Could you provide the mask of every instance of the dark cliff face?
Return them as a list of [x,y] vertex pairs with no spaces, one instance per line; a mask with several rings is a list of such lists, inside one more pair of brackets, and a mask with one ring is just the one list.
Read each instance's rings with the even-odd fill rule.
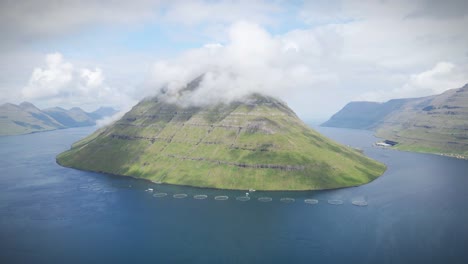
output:
[[364,157],[361,153],[340,145],[325,138],[305,125],[286,104],[271,97],[253,94],[240,100],[212,105],[198,106],[181,106],[175,103],[170,103],[159,97],[148,98],[142,101],[115,123],[74,144],[72,149],[59,155],[57,159],[60,164],[76,168],[144,178],[159,182],[206,187],[233,189],[284,190],[301,190],[335,188],[363,184],[379,176],[385,169],[383,165]]

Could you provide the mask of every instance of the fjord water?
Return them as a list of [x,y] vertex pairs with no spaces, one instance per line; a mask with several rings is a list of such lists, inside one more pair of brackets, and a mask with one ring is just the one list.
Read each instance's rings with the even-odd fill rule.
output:
[[[316,128],[323,134],[342,143],[363,149],[366,154],[386,164],[389,168],[384,175],[371,183],[358,187],[327,191],[291,192],[252,192],[248,202],[237,201],[234,197],[245,196],[245,191],[229,191],[162,185],[129,178],[75,170],[58,166],[54,156],[70,147],[72,143],[92,132],[94,128],[77,128],[28,135],[0,137],[0,263],[166,263],[180,262],[207,263],[454,263],[468,263],[468,161],[432,155],[403,152],[371,147],[375,139],[369,131],[327,128]],[[159,198],[144,190],[149,188],[169,194]],[[368,206],[361,207],[353,205],[351,201],[366,201]],[[272,202],[258,202],[258,197],[272,197]],[[306,204],[304,199],[317,199],[319,204]],[[295,202],[283,203],[280,199],[285,197],[293,198]],[[197,194],[208,195],[204,200],[192,199]],[[172,195],[186,193],[187,198],[175,199]],[[214,200],[215,196],[228,196],[229,200]],[[330,199],[344,202],[339,205],[329,204]]]

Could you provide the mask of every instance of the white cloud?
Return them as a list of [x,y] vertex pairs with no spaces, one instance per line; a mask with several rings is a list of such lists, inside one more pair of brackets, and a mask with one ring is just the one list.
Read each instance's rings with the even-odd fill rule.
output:
[[438,62],[433,68],[419,73],[410,75],[406,83],[401,86],[389,91],[384,91],[382,90],[369,92],[362,95],[358,98],[359,100],[378,101],[385,101],[394,98],[405,98],[420,97],[443,93],[445,91],[450,89],[459,88],[468,83],[468,71],[459,67],[452,63],[448,62]]
[[275,23],[272,14],[277,13],[281,10],[279,4],[271,1],[255,0],[225,1],[214,1],[192,0],[190,1],[175,1],[169,4],[167,11],[163,16],[164,20],[182,24],[187,26],[191,26],[203,23],[232,23],[236,21],[243,20],[255,21],[257,23],[266,24]]
[[96,126],[99,127],[103,127],[111,124],[120,119],[130,110],[131,110],[132,105],[124,105],[118,110],[120,111],[114,114],[114,115],[102,118],[103,119],[96,120]]
[[56,96],[64,92],[68,85],[73,79],[73,65],[63,61],[63,56],[59,53],[54,53],[46,55],[46,69],[39,68],[35,68],[30,78],[29,83],[22,91],[23,96],[27,99],[34,99],[51,97]]
[[416,92],[423,91],[431,93],[439,93],[443,92],[448,89],[459,87],[465,84],[468,80],[468,76],[464,76],[461,72],[457,71],[456,67],[453,63],[445,62],[439,62],[431,69],[418,74],[411,75],[409,82],[404,85],[401,90],[403,92],[407,92],[411,93]]
[[156,18],[158,14],[156,11],[160,1],[147,0],[131,1],[120,0],[108,1],[81,1],[77,0],[63,1],[58,1],[48,0],[42,1],[27,0],[23,1],[0,1],[0,28],[5,44],[10,44],[17,45],[25,40],[46,38],[61,35],[67,34],[86,27],[93,27],[97,24],[103,25],[109,25],[113,24],[124,25],[137,24],[146,21],[150,21]]
[[[282,34],[273,35],[256,23],[236,22],[227,31],[228,39],[221,44],[207,44],[201,48],[188,50],[176,58],[155,62],[150,79],[146,86],[148,90],[146,94],[155,94],[159,87],[166,86],[170,98],[183,97],[181,101],[187,103],[203,104],[213,101],[228,101],[252,92],[259,92],[283,98],[302,116],[322,116],[333,113],[349,101],[357,99],[376,100],[380,101],[396,97],[421,96],[437,93],[445,89],[456,88],[458,84],[464,81],[462,69],[466,68],[467,62],[457,60],[460,51],[464,51],[468,38],[460,34],[460,30],[450,26],[460,21],[435,21],[405,19],[402,7],[386,9],[376,4],[376,6],[367,6],[369,13],[362,14],[352,8],[347,10],[362,19],[347,23],[322,25],[308,29],[292,30]],[[203,73],[207,73],[200,89],[193,93],[182,95],[179,91],[185,84]],[[428,73],[418,75],[444,58],[459,66],[450,69],[441,64]],[[447,42],[454,34],[461,37],[452,40],[449,46]],[[428,41],[429,36],[438,36],[438,41]]]
[[[0,31],[3,37],[0,46],[0,102],[19,100],[19,92],[28,78],[32,81],[22,92],[30,98],[42,98],[52,103],[85,103],[123,100],[129,97],[140,99],[144,95],[155,94],[161,85],[167,85],[169,92],[175,95],[180,87],[200,74],[208,73],[200,91],[187,97],[192,102],[195,96],[201,98],[199,102],[237,97],[250,91],[260,91],[282,97],[303,117],[329,116],[359,94],[371,99],[383,100],[391,96],[420,96],[456,87],[468,70],[468,37],[465,27],[468,23],[467,1],[457,0],[438,3],[431,0],[361,1],[348,0],[291,2],[287,1],[234,1],[226,0],[164,1],[116,1],[109,2],[68,1],[64,3],[53,1],[0,1]],[[60,50],[74,50],[71,74],[65,59],[39,68],[31,75],[31,65],[38,65],[37,58],[30,55],[45,46]],[[144,88],[137,85],[143,81],[149,63],[155,60],[151,75]],[[436,66],[439,62],[447,62],[455,67]],[[12,56],[11,50],[22,56]],[[74,40],[84,41],[75,45]],[[97,45],[83,45],[89,42]]]
[[[319,54],[315,49],[321,45],[310,31],[308,37],[298,37],[298,34],[292,34],[273,36],[257,24],[245,22],[239,22],[232,25],[229,31],[229,41],[224,45],[206,45],[201,48],[189,50],[180,56],[170,61],[159,61],[154,64],[152,75],[146,86],[148,94],[154,94],[161,93],[160,87],[164,87],[164,95],[168,100],[177,101],[184,104],[207,104],[213,102],[226,102],[237,99],[254,92],[283,97],[301,89],[311,89],[318,83],[335,79],[333,74],[324,73],[313,56]],[[188,82],[205,73],[199,89],[192,92],[184,92],[180,91]]]
[[201,0],[180,1],[176,0],[140,0],[84,1],[76,0],[62,1],[46,0],[40,1],[25,0],[21,1],[0,1],[0,31],[3,37],[0,46],[15,49],[19,45],[36,40],[53,39],[59,37],[72,35],[84,31],[101,27],[107,28],[130,27],[137,27],[145,24],[158,23],[168,25],[180,25],[179,30],[188,27],[193,27],[203,24],[210,30],[214,30],[219,27],[223,28],[236,21],[243,19],[263,24],[278,24],[278,17],[273,16],[281,12],[280,3],[264,0],[242,0],[238,1],[224,0],[217,1]]
[[54,104],[65,105],[69,106],[74,105],[93,105],[98,106],[111,104],[115,106],[120,106],[124,104],[128,104],[129,98],[116,89],[111,89],[105,82],[105,78],[102,69],[97,67],[93,70],[86,68],[77,68],[72,63],[65,61],[62,54],[58,53],[53,53],[45,55],[45,68],[38,67],[33,70],[29,82],[22,90],[22,95],[24,100],[30,100],[46,102],[48,101]]
[[102,85],[104,81],[104,77],[100,68],[96,68],[95,71],[94,71],[87,69],[82,69],[81,72],[81,78],[85,80],[86,86],[91,87],[97,87]]
[[429,0],[421,1],[421,5],[415,10],[408,15],[409,17],[414,18],[429,17],[437,19],[451,19],[456,18],[462,16],[467,16],[468,2],[465,0],[453,0],[447,1]]
[[394,90],[394,94],[406,97],[415,97],[428,95],[439,94],[447,90],[461,87],[468,82],[468,72],[458,67],[454,64],[449,62],[438,62],[432,69],[416,74],[411,75],[408,82],[404,84],[401,88]]

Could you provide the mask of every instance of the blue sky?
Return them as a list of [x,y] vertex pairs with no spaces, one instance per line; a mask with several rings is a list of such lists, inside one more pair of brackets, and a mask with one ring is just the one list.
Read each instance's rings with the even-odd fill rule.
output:
[[127,109],[144,97],[155,95],[161,86],[168,86],[176,92],[185,83],[201,73],[210,73],[191,103],[205,103],[237,99],[251,92],[263,92],[283,99],[304,119],[325,119],[352,100],[368,100],[383,101],[393,98],[427,96],[464,85],[468,80],[468,37],[463,26],[468,24],[468,3],[462,0],[444,1],[424,0],[408,1],[219,1],[114,1],[68,1],[64,3],[53,1],[3,1],[0,5],[0,29],[3,39],[0,45],[0,103],[30,101],[41,107],[57,106],[68,107],[80,106],[88,110],[104,105]]

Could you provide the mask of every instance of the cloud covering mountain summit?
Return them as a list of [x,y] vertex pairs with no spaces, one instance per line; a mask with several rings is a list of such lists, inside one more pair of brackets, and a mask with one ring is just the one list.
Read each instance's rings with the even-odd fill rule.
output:
[[[200,48],[187,51],[174,59],[157,61],[153,66],[151,73],[145,86],[146,92],[151,96],[153,92],[157,95],[164,91],[164,96],[170,100],[176,100],[184,104],[203,105],[214,102],[229,102],[243,97],[252,93],[258,93],[282,97],[288,93],[292,93],[297,89],[310,87],[322,78],[323,80],[323,75],[315,74],[319,70],[313,63],[303,60],[304,53],[308,52],[308,48],[294,33],[282,36],[273,36],[257,24],[245,22],[240,22],[233,24],[229,31],[229,41],[224,44],[216,43],[206,45]],[[198,88],[191,92],[181,92],[187,83],[201,75],[203,76]]]

